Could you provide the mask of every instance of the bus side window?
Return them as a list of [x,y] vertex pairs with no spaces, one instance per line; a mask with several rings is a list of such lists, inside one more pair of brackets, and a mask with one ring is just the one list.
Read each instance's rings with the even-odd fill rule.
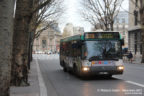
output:
[[60,46],[60,52],[63,56],[63,49],[64,51],[63,47],[63,43],[61,43]]
[[76,56],[80,57],[81,55],[81,43],[79,42],[77,42],[76,49]]
[[68,53],[70,57],[73,57],[73,53],[72,42],[69,42],[69,52]]
[[82,59],[86,59],[84,58],[87,57],[87,53],[85,45],[82,45],[82,49],[81,47],[82,51]]
[[68,41],[66,44],[66,51],[65,49],[66,53],[66,54],[64,55],[69,56],[69,50],[70,46]]
[[78,56],[81,56],[82,45],[79,43],[78,52]]

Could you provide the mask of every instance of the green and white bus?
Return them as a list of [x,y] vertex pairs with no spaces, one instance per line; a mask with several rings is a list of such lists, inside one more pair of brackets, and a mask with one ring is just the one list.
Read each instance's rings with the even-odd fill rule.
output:
[[119,33],[120,32],[87,32],[81,35],[77,35],[61,39],[60,44],[60,64],[63,68],[64,71],[72,71],[78,75],[81,76],[89,75],[93,74],[98,75],[106,75],[111,77],[112,75],[119,74],[123,74],[124,69],[122,57],[122,45],[124,45],[124,42]]

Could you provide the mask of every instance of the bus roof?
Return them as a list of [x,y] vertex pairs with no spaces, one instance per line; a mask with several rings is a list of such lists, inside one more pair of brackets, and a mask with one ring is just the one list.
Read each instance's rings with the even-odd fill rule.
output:
[[[114,31],[92,31],[90,32],[86,32],[83,34],[76,35],[68,37],[65,38],[60,40],[60,42],[66,42],[76,40],[84,40],[85,36],[85,34],[87,34],[91,33],[89,34],[94,33],[104,33],[102,34],[107,33],[113,33],[113,32],[117,34],[120,32]],[[120,38],[118,39],[121,39],[121,35],[119,33]]]

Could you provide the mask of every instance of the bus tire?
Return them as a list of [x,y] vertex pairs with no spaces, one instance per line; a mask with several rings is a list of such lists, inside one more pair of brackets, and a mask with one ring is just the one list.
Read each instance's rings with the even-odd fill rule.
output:
[[63,71],[66,72],[67,72],[67,71],[66,67],[63,67]]
[[66,72],[67,72],[67,68],[65,63],[63,61],[63,71]]
[[73,67],[73,71],[74,75],[78,76],[78,70],[76,65],[74,63]]
[[63,66],[64,62],[63,64],[63,61],[60,61],[60,65]]

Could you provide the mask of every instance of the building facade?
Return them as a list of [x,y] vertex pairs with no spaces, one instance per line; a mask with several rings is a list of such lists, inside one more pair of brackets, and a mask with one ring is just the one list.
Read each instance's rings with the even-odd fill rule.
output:
[[73,35],[82,34],[84,33],[84,28],[82,27],[76,26],[78,27],[73,27]]
[[48,52],[48,51],[55,52],[59,52],[60,39],[62,38],[61,32],[60,31],[58,27],[58,25],[53,25],[46,30],[41,33],[39,37],[34,40],[33,51],[35,52],[39,51]]
[[142,35],[141,25],[140,12],[141,0],[134,0],[133,2],[130,0],[129,3],[129,13],[130,11],[129,18],[129,24],[128,37],[129,37],[128,39],[129,43],[128,47],[131,52],[132,50],[133,55],[134,53],[134,58],[136,62],[140,63],[141,62],[142,54],[142,39],[141,35]]
[[73,24],[71,23],[67,23],[64,28],[63,31],[62,37],[65,38],[66,37],[74,35],[73,34]]
[[82,27],[77,26],[73,26],[73,24],[71,23],[67,23],[64,28],[62,36],[63,38],[75,35],[79,34],[83,34],[84,32],[84,28]]

